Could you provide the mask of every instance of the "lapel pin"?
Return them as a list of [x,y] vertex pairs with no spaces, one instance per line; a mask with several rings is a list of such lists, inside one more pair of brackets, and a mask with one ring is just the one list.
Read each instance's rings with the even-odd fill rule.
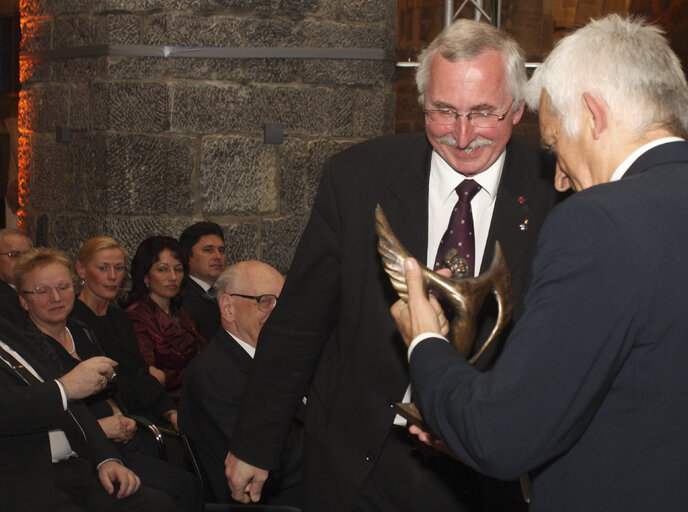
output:
[[526,231],[528,228],[529,223],[529,219],[525,219],[519,226],[519,229],[522,231]]
[[518,200],[518,203],[522,205],[525,204],[526,200],[527,199],[523,196],[519,196],[517,200]]

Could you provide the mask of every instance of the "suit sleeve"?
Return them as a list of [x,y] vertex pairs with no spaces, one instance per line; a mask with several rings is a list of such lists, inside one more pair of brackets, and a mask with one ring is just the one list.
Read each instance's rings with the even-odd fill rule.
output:
[[296,252],[277,306],[261,331],[254,365],[240,409],[230,449],[238,458],[260,467],[274,470],[279,464],[280,453],[292,419],[296,413],[319,358],[328,333],[336,321],[340,271],[340,219],[333,177],[327,164],[325,169],[310,217]]
[[463,462],[484,473],[502,479],[513,479],[566,451],[583,433],[609,389],[631,348],[632,342],[626,334],[632,329],[639,293],[633,274],[641,266],[633,260],[633,253],[599,205],[572,205],[572,198],[553,211],[542,230],[531,288],[527,296],[524,314],[509,337],[505,350],[491,371],[480,374],[445,342],[435,339],[422,340],[412,353],[410,365],[415,397],[424,417],[435,433],[447,442]]
[[57,384],[52,379],[43,383],[31,386],[26,386],[6,383],[0,386],[0,436],[8,436],[44,432],[57,428],[61,423],[64,412],[61,395]]

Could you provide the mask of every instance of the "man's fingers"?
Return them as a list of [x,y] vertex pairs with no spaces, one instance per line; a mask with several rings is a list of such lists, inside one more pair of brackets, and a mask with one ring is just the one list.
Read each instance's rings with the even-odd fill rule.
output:
[[248,487],[250,498],[252,502],[258,502],[260,499],[264,482],[260,481],[254,480]]
[[404,262],[406,283],[408,288],[409,302],[420,295],[425,295],[423,287],[422,276],[419,264],[414,258],[407,258]]

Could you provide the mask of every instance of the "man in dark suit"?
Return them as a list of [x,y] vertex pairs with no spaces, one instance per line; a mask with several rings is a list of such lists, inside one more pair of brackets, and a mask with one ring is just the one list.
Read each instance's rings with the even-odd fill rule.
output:
[[[280,294],[285,279],[275,268],[258,261],[244,261],[228,267],[216,281],[222,326],[210,343],[192,362],[186,370],[179,413],[179,421],[182,431],[192,439],[217,501],[223,503],[232,502],[225,474],[224,458],[228,451],[234,425],[245,386],[251,369],[260,330],[271,313]],[[281,466],[281,473],[264,496],[263,502],[298,505],[297,487],[300,482],[300,464],[302,457],[302,428],[292,428]]]
[[489,265],[495,240],[501,241],[515,282],[517,306],[529,280],[534,242],[544,216],[556,199],[551,184],[554,160],[534,146],[511,135],[523,112],[524,61],[518,45],[506,34],[486,24],[457,19],[421,56],[417,79],[421,101],[426,113],[426,132],[385,137],[361,144],[335,156],[326,165],[312,213],[294,258],[280,302],[262,332],[255,364],[237,422],[225,465],[235,500],[257,499],[268,470],[276,467],[289,422],[307,389],[304,511],[374,510],[481,510],[476,473],[445,457],[424,458],[406,437],[405,426],[396,425],[392,405],[406,395],[409,382],[407,363],[388,309],[397,297],[384,273],[376,247],[374,209],[380,203],[397,235],[409,251],[432,264],[457,199],[456,186],[471,179],[481,186],[471,203],[475,228],[475,272]]
[[20,324],[25,320],[25,310],[21,307],[17,293],[14,287],[14,282],[13,269],[18,259],[23,253],[32,248],[32,242],[28,237],[16,229],[10,228],[0,229],[0,316],[15,324]]
[[410,347],[410,367],[416,402],[429,426],[467,465],[504,479],[530,471],[533,478],[531,511],[614,511],[683,510],[688,502],[688,445],[685,434],[688,429],[688,380],[686,372],[688,365],[688,275],[683,270],[688,244],[686,192],[688,185],[688,87],[679,62],[658,28],[614,15],[592,22],[560,42],[528,85],[528,103],[539,110],[542,139],[558,156],[556,184],[559,189],[571,187],[578,192],[552,211],[541,231],[532,283],[522,316],[509,337],[505,349],[492,370],[480,375],[438,335],[437,318],[417,284],[417,264],[406,262],[410,293],[408,306],[398,302],[392,310]]
[[174,511],[174,502],[164,494],[140,486],[140,479],[117,460],[118,452],[107,439],[94,418],[79,400],[105,388],[109,378],[113,378],[115,362],[105,357],[90,358],[57,380],[48,346],[42,350],[26,341],[21,333],[4,320],[0,320],[0,457],[0,500],[4,509],[18,512],[44,510],[64,512],[93,511]]
[[189,274],[182,285],[183,307],[190,312],[197,324],[200,334],[209,342],[220,327],[220,317],[217,301],[214,294],[214,283],[225,267],[226,261],[224,235],[221,227],[217,224],[212,222],[202,221],[194,224],[185,229],[180,236],[179,241],[187,252],[189,259]]

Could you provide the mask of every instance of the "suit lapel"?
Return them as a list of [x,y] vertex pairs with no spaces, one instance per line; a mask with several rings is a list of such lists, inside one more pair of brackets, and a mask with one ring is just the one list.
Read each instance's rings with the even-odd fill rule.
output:
[[531,238],[535,236],[535,231],[529,229],[529,218],[531,214],[530,203],[534,201],[534,189],[524,180],[518,168],[519,164],[518,158],[513,156],[513,152],[508,149],[499,186],[494,210],[487,239],[484,256],[481,265],[481,272],[485,271],[491,263],[494,252],[495,241],[499,241],[512,274],[519,265],[523,254],[531,242]]
[[422,149],[417,152],[417,157],[410,160],[405,168],[398,170],[398,176],[392,182],[381,204],[394,232],[412,256],[424,263],[426,258],[428,230],[428,185],[430,165],[431,147],[423,137]]

